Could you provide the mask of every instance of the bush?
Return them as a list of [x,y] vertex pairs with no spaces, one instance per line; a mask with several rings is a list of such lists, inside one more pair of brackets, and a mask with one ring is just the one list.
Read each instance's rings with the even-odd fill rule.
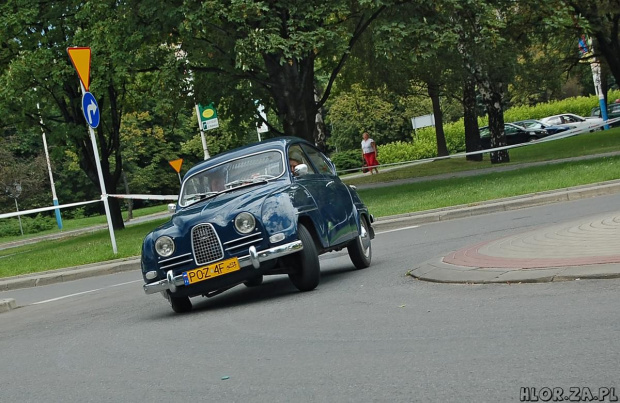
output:
[[349,150],[345,151],[335,152],[331,154],[330,158],[335,165],[338,171],[342,171],[356,168],[361,169],[363,162],[361,155],[361,149],[359,150]]
[[[378,145],[378,159],[381,164],[387,164],[437,157],[435,127],[425,127],[412,133],[412,142],[397,141],[391,143]],[[577,97],[531,106],[520,106],[511,108],[505,111],[504,116],[505,123],[529,119],[538,119],[548,116],[564,113],[572,113],[583,116],[590,116],[591,109],[599,105],[598,97],[594,95],[587,97]],[[448,150],[451,154],[465,151],[464,123],[462,119],[456,122],[444,123],[444,131]],[[333,153],[332,158],[339,171],[361,166],[360,152],[356,150]],[[608,97],[610,101],[620,98],[620,89],[608,92]],[[478,117],[478,123],[480,127],[488,125],[488,116]]]
[[[36,217],[21,216],[22,227],[25,234],[34,234],[55,228],[56,224],[55,219],[47,216],[41,216],[39,213]],[[5,219],[0,220],[0,236],[20,236],[21,234],[18,217]]]

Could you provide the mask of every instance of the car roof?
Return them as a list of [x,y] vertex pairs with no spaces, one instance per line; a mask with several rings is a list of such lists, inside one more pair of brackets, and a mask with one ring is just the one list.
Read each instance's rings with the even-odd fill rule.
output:
[[223,152],[205,161],[198,163],[187,171],[184,177],[189,177],[195,173],[220,164],[224,162],[238,158],[249,154],[271,150],[278,150],[284,153],[290,144],[297,144],[301,143],[311,145],[308,141],[298,137],[284,136],[253,143]]

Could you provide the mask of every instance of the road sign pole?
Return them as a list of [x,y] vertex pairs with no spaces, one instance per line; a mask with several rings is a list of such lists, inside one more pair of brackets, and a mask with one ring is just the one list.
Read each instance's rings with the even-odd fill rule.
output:
[[[89,131],[94,154],[95,161],[101,190],[101,197],[104,205],[111,241],[114,254],[117,254],[117,247],[114,230],[112,223],[108,197],[103,176],[98,148],[94,130],[89,124]],[[86,91],[83,84],[81,82],[81,88],[83,93],[87,92]]]
[[204,131],[201,126],[201,121],[200,110],[198,105],[197,103],[195,107],[198,121],[198,124],[200,128],[201,139],[204,152],[204,160],[206,160],[210,158],[209,152],[208,152],[206,140]]

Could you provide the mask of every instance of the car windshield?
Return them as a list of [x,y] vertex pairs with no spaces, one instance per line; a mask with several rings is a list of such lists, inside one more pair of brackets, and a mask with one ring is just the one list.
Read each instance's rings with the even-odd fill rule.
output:
[[542,122],[534,121],[524,121],[526,122],[522,122],[521,126],[525,127],[523,128],[536,129],[543,129],[544,127],[543,123]]
[[179,200],[179,206],[184,207],[204,199],[217,196],[218,194],[230,191],[238,187],[267,182],[280,176],[284,173],[283,154],[277,150],[273,150],[246,156],[217,165],[199,172],[186,179],[183,183]]

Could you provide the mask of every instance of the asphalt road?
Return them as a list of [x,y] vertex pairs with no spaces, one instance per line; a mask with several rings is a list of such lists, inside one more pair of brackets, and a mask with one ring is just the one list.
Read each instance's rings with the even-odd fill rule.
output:
[[321,285],[313,292],[299,294],[284,276],[268,278],[262,287],[250,289],[240,286],[212,299],[194,299],[194,311],[188,315],[174,315],[162,297],[143,295],[139,273],[130,272],[29,289],[0,293],[0,298],[16,298],[23,307],[0,315],[0,402],[150,402],[154,401],[283,402],[409,402],[413,401],[474,402],[519,401],[522,387],[551,388],[589,387],[595,394],[599,387],[614,387],[620,393],[618,366],[620,359],[620,280],[595,280],[537,284],[490,285],[452,285],[421,282],[404,274],[418,263],[470,244],[550,224],[617,210],[620,194],[430,224],[379,234],[373,244],[373,266],[357,272],[343,252],[323,256]]

